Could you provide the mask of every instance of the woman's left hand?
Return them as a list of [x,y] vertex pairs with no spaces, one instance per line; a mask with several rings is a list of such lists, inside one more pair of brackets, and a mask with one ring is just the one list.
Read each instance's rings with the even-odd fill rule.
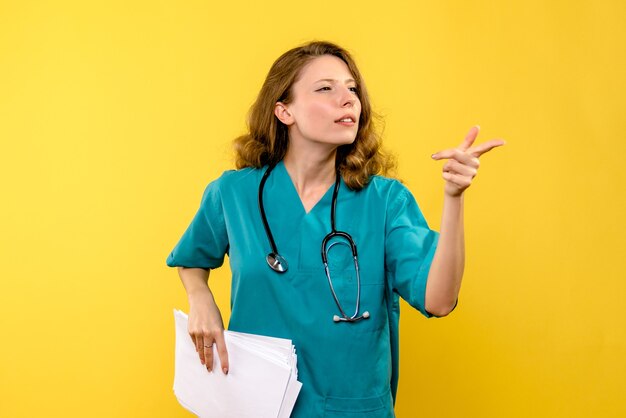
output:
[[448,159],[443,168],[443,177],[446,181],[445,190],[445,194],[454,197],[460,196],[471,184],[473,179],[476,175],[479,167],[479,157],[485,153],[496,147],[504,145],[505,141],[498,139],[491,140],[475,146],[472,146],[480,130],[480,126],[474,126],[470,130],[462,144],[455,148],[441,151],[432,155],[433,160]]

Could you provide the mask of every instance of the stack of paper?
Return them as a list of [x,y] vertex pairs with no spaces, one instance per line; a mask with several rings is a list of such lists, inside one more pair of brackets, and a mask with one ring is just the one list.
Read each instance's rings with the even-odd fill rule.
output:
[[227,376],[222,373],[215,345],[213,349],[214,369],[210,374],[200,360],[188,332],[188,316],[180,310],[174,310],[176,332],[174,393],[182,406],[200,417],[265,417],[278,418],[289,417],[302,385],[297,379],[297,357],[291,340],[228,331],[224,331],[229,363],[229,370]]

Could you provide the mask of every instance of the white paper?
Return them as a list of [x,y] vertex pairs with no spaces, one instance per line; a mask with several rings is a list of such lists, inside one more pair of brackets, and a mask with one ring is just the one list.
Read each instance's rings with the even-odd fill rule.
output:
[[289,418],[295,404],[297,397],[302,386],[301,382],[297,381],[297,373],[292,373],[290,377],[287,389],[285,393],[279,414],[277,418]]
[[237,417],[282,418],[290,415],[302,384],[296,380],[297,376],[295,349],[290,340],[225,331],[224,333],[229,359],[229,374],[224,375],[219,364],[219,357],[214,346],[214,372],[209,373],[204,365],[200,363],[199,357],[188,333],[186,314],[174,309],[176,333],[174,392],[180,404],[193,413],[201,417]]

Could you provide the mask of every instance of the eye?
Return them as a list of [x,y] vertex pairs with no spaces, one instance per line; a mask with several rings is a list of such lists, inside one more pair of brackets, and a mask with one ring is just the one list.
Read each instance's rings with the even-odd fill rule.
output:
[[355,85],[355,87],[350,87],[350,90],[355,93],[358,93],[358,89]]
[[316,91],[327,91],[331,89],[329,86],[325,86],[321,88]]

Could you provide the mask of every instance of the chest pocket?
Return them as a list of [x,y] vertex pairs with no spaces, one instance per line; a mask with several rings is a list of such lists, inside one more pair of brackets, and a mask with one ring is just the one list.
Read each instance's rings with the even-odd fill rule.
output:
[[383,395],[365,398],[352,398],[326,397],[324,418],[394,418],[395,416],[393,409],[393,402],[390,390],[389,388]]

